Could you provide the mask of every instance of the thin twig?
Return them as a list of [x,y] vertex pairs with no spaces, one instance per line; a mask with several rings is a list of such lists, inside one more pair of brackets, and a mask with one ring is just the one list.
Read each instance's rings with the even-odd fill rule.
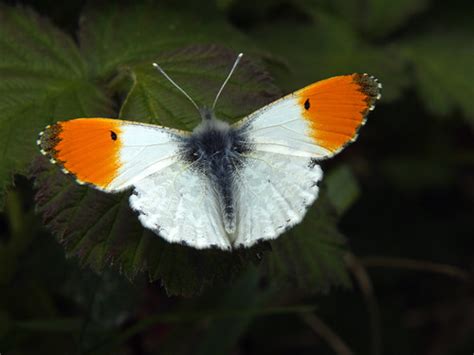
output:
[[371,280],[364,266],[356,256],[348,252],[345,257],[345,261],[357,282],[362,293],[368,309],[369,314],[371,338],[371,353],[374,355],[378,355],[382,353],[382,347],[381,324],[379,307],[374,292]]
[[398,269],[402,269],[424,271],[446,275],[464,281],[472,280],[472,275],[458,267],[450,265],[421,260],[387,257],[365,257],[360,259],[361,263],[366,267],[381,267]]
[[352,351],[338,335],[326,324],[318,317],[313,313],[301,313],[300,317],[316,334],[327,342],[327,343],[337,355],[351,355],[355,354]]

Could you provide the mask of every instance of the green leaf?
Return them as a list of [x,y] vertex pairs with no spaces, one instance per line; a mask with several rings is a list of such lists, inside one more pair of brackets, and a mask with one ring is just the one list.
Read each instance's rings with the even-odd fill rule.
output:
[[445,33],[434,32],[422,34],[397,44],[398,50],[413,70],[415,87],[427,107],[435,116],[442,117],[460,111],[471,125],[474,126],[474,87],[472,83],[474,79],[474,67],[472,63],[474,56],[474,48],[471,34],[450,31]]
[[77,116],[86,116],[92,114],[110,114],[110,103],[103,93],[88,81],[80,54],[72,40],[53,26],[50,22],[39,17],[28,9],[0,6],[0,89],[0,209],[3,204],[3,193],[6,187],[11,185],[13,173],[25,174],[33,156],[37,154],[36,139],[38,134],[46,125],[59,119]]
[[[414,16],[425,10],[429,7],[430,0],[401,0],[397,1],[383,0],[369,0],[367,5],[363,11],[364,12],[361,17],[366,21],[364,28],[365,32],[373,37],[379,37],[386,36],[401,28],[408,21]],[[360,2],[354,1],[358,3],[360,9],[365,7],[360,5]]]
[[0,125],[0,209],[3,204],[4,189],[12,184],[12,176],[16,173],[25,174],[29,163],[37,151],[35,143],[38,134],[46,125],[56,121],[77,117],[100,116],[113,116],[112,101],[106,94],[109,89],[110,79],[121,73],[119,69],[129,64],[146,60],[148,64],[166,50],[187,43],[198,43],[221,42],[241,48],[253,48],[245,37],[219,18],[209,21],[206,17],[176,11],[162,6],[143,5],[117,6],[113,4],[101,7],[89,7],[82,17],[80,29],[80,50],[72,39],[29,9],[0,6]]
[[68,254],[78,256],[81,262],[92,267],[99,272],[110,264],[117,265],[126,276],[133,279],[139,271],[147,271],[152,282],[160,278],[169,295],[193,295],[201,292],[206,285],[233,279],[245,265],[245,262],[254,258],[255,250],[246,250],[234,253],[212,250],[197,250],[192,248],[166,242],[150,231],[142,227],[137,218],[128,206],[128,194],[110,195],[85,187],[79,186],[63,174],[51,168],[45,159],[39,159],[35,164],[33,173],[36,177],[35,185],[38,190],[36,200],[39,212],[43,215],[44,222],[56,235]]
[[309,23],[288,21],[282,22],[274,26],[268,26],[259,28],[254,31],[254,36],[263,47],[287,60],[289,68],[296,68],[290,72],[279,73],[278,80],[284,84],[286,90],[295,90],[316,81],[332,76],[357,72],[362,73],[368,73],[377,77],[384,85],[382,100],[386,102],[396,100],[401,94],[403,88],[410,82],[404,73],[403,62],[391,48],[385,47],[376,47],[368,43],[353,30],[345,21],[322,12],[315,12],[313,21]]
[[[2,6],[0,29],[5,33],[0,43],[5,54],[0,64],[8,79],[0,83],[0,89],[5,91],[0,103],[7,113],[1,117],[0,133],[8,138],[0,146],[21,168],[13,171],[25,172],[28,161],[35,155],[35,137],[44,125],[59,119],[94,116],[113,116],[111,95],[125,98],[119,115],[124,118],[191,130],[199,122],[199,116],[192,105],[151,67],[150,60],[157,60],[201,105],[210,105],[237,53],[220,47],[199,44],[177,48],[181,43],[174,26],[181,32],[192,31],[185,20],[187,15],[179,16],[180,23],[173,23],[174,14],[165,9],[160,16],[163,21],[155,28],[149,16],[155,14],[150,8],[141,6],[124,8],[109,7],[88,11],[81,22],[80,52],[69,38],[28,10],[16,10]],[[37,158],[32,170],[35,179],[37,208],[46,224],[63,244],[68,254],[78,256],[82,262],[100,271],[110,264],[114,264],[131,279],[140,271],[147,271],[151,280],[161,279],[169,294],[191,295],[201,292],[207,285],[228,282],[236,277],[251,261],[258,262],[269,245],[264,243],[254,248],[229,253],[215,250],[200,251],[187,247],[168,243],[142,227],[128,205],[128,193],[110,195],[77,185],[43,158]],[[279,255],[289,252],[300,254],[314,249],[318,257],[316,263],[305,256],[297,269],[281,262],[279,270],[292,277],[301,273],[316,286],[326,288],[331,280],[343,284],[342,241],[335,231],[334,220],[320,221],[318,237],[307,240],[304,235],[295,243],[274,243]],[[278,91],[259,63],[244,59],[226,88],[217,108],[218,117],[232,122],[275,99]],[[209,21],[192,37],[206,39],[224,37],[231,29],[216,30]],[[1,163],[3,181],[13,169],[7,163]],[[33,64],[21,61],[25,55],[36,60]],[[324,216],[326,205],[321,204],[319,216]],[[2,40],[17,37],[17,41]]]
[[[147,270],[152,280],[161,279],[169,294],[190,295],[201,292],[205,285],[230,280],[242,270],[249,260],[257,260],[256,255],[264,246],[232,253],[214,250],[199,251],[191,248],[169,243],[142,227],[128,204],[128,193],[115,195],[106,194],[77,184],[43,159],[37,159],[33,171],[37,190],[36,201],[45,223],[53,230],[69,254],[78,255],[84,264],[88,264],[99,271],[111,263],[117,264],[128,277],[133,278],[139,271]],[[148,63],[129,67],[125,70],[132,79],[132,86],[122,109],[122,117],[130,118],[184,128],[192,128],[198,121],[199,115],[183,95],[176,92]],[[236,53],[214,46],[193,46],[178,50],[162,53],[163,65],[178,82],[189,83],[191,95],[208,89],[212,92],[195,96],[204,103],[213,97],[228,71]],[[241,64],[226,89],[217,111],[225,118],[249,113],[273,99],[277,91],[263,69],[245,59]]]
[[314,205],[310,208],[303,222],[272,243],[272,253],[268,254],[265,261],[270,280],[279,284],[311,291],[327,291],[333,285],[349,287],[351,283],[343,259],[347,251],[345,239],[336,227],[337,215],[330,205],[324,190]]
[[81,49],[92,71],[99,77],[107,77],[113,74],[118,66],[156,58],[161,52],[192,44],[222,43],[229,47],[240,51],[244,48],[254,47],[248,39],[216,14],[210,17],[208,13],[186,11],[182,9],[176,9],[164,4],[149,4],[121,5],[110,3],[106,5],[88,7],[82,17],[80,31],[80,37]]
[[[188,130],[192,130],[202,119],[189,101],[148,63],[124,69],[133,80],[131,88],[121,110],[121,118],[163,125]],[[217,92],[228,74],[229,68],[236,57],[235,52],[215,46],[195,45],[161,53],[156,59],[169,75],[183,87],[200,106],[211,106]],[[238,69],[228,82],[224,92],[220,98],[216,108],[216,116],[221,119],[233,122],[268,103],[277,97],[279,91],[272,83],[270,78],[262,67],[244,57]]]
[[348,166],[342,165],[330,171],[326,178],[327,194],[332,206],[333,206],[339,216],[343,215],[353,204],[356,201],[360,194],[359,186],[352,172]]
[[[169,294],[191,295],[201,292],[206,285],[232,280],[243,270],[249,261],[257,260],[261,252],[266,249],[266,244],[250,249],[230,253],[214,250],[197,250],[184,246],[168,243],[142,227],[128,205],[128,194],[111,195],[78,186],[42,159],[36,163],[35,170],[38,206],[45,219],[45,223],[50,226],[63,242],[68,253],[78,255],[83,263],[91,265],[97,270],[101,270],[110,263],[118,264],[127,277],[133,278],[140,270],[147,270],[152,280],[161,279]],[[193,128],[198,121],[199,117],[192,105],[146,64],[139,64],[125,69],[132,79],[132,86],[122,109],[122,117],[139,118],[144,121],[165,124],[181,128]],[[185,88],[201,103],[211,102],[213,95],[205,92],[215,92],[228,70],[229,59],[234,58],[229,51],[214,47],[193,46],[161,54],[163,65],[178,82],[189,83]],[[244,61],[226,90],[225,98],[219,104],[218,114],[231,121],[261,106],[274,96],[275,90],[262,69],[248,61]],[[344,283],[343,265],[341,257],[343,249],[339,234],[335,237],[324,234],[325,221],[321,220],[321,233],[319,237],[311,240],[309,250],[316,249],[317,253],[321,252],[316,263],[320,269],[309,272],[304,268],[314,266],[302,263],[301,269],[287,269],[289,264],[282,266],[289,276],[300,272],[310,275],[311,283],[325,288],[333,279],[338,283]],[[304,237],[301,243],[292,248],[308,249]],[[332,263],[336,264],[336,270],[331,272]],[[337,243],[337,247],[333,248],[330,243]],[[178,106],[179,110],[171,109]]]
[[429,4],[430,0],[401,0],[397,1],[383,0],[370,0],[362,2],[359,0],[329,0],[323,1],[301,0],[300,2],[304,8],[314,12],[323,11],[329,11],[344,20],[352,26],[372,38],[379,38],[388,35],[401,28],[407,21],[427,8]]
[[[256,309],[260,309],[266,306],[264,301],[269,295],[259,291],[259,274],[256,269],[252,268],[244,274],[234,283],[232,288],[223,289],[216,301],[215,309],[220,311],[224,314],[230,310],[242,310],[242,314],[236,317],[234,316],[224,317],[210,321],[205,333],[198,337],[197,341],[189,343],[186,350],[181,353],[193,353],[198,355],[227,354],[231,353],[240,336],[244,333],[255,316],[251,313],[246,316],[245,311]],[[183,335],[180,331],[176,336]]]

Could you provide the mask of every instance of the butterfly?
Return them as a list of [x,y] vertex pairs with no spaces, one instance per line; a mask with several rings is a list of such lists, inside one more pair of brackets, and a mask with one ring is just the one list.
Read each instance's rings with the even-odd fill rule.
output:
[[37,142],[42,154],[81,184],[87,184],[104,192],[113,193],[131,189],[129,200],[131,208],[136,211],[141,224],[170,243],[181,243],[198,249],[215,248],[226,250],[251,246],[260,241],[274,239],[293,226],[301,222],[308,208],[317,198],[319,189],[318,184],[324,175],[318,162],[336,155],[348,144],[356,139],[359,128],[365,123],[368,112],[373,110],[382,86],[375,78],[366,74],[355,74],[338,76],[317,82],[277,100],[231,125],[215,117],[214,110],[218,98],[241,58],[242,52],[237,58],[217,95],[211,108],[199,107],[185,91],[169,77],[158,64],[152,63],[199,111],[202,121],[192,132],[183,131],[155,125],[108,118],[78,118],[49,125],[40,134]]

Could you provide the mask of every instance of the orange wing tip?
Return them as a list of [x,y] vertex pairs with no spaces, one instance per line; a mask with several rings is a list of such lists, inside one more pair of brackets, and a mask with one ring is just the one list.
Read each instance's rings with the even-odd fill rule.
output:
[[297,92],[304,117],[310,124],[310,130],[309,135],[314,139],[316,143],[329,151],[334,155],[340,151],[348,144],[356,140],[361,126],[365,124],[368,113],[374,109],[376,101],[381,98],[381,90],[382,86],[376,78],[366,74],[356,74],[333,77],[313,84]]
[[63,174],[71,174],[79,185],[89,184],[101,190],[106,189],[109,184],[115,177],[120,166],[119,159],[119,151],[121,146],[120,135],[120,121],[112,119],[100,119],[77,119],[57,123],[46,127],[44,131],[39,133],[38,144],[42,154],[48,157],[51,163],[59,165]]

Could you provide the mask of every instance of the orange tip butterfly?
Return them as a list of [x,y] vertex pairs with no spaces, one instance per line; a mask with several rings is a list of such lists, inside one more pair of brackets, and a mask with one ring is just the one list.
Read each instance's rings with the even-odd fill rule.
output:
[[260,109],[232,125],[215,118],[214,109],[218,98],[241,58],[242,52],[237,58],[217,95],[211,108],[199,108],[189,95],[170,78],[157,63],[152,63],[200,112],[203,121],[191,132],[182,131],[154,125],[107,118],[79,118],[50,125],[40,134],[37,142],[43,154],[62,168],[63,172],[74,176],[77,182],[110,193],[133,189],[128,202],[144,226],[169,242],[185,244],[198,249],[214,247],[225,250],[251,246],[259,241],[274,239],[302,220],[308,208],[318,196],[318,184],[323,175],[319,161],[332,157],[357,138],[358,129],[364,124],[368,113],[380,97],[381,84],[373,77],[366,74],[357,74],[338,76],[317,82],[284,97]]

